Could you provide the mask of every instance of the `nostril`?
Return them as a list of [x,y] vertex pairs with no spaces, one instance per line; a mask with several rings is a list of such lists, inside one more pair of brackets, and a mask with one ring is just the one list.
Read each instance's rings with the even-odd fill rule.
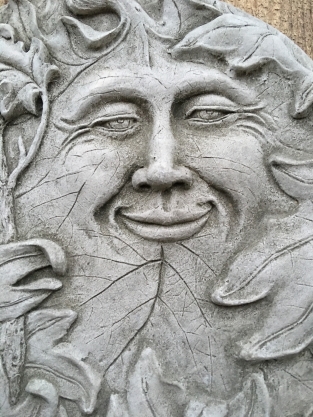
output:
[[181,181],[177,181],[172,184],[179,187],[185,187],[189,185],[184,181],[182,179]]
[[191,173],[185,169],[180,169],[182,170],[177,170],[176,175],[176,179],[173,181],[172,186],[180,188],[187,189],[191,187],[192,185],[193,179]]
[[190,170],[182,166],[174,167],[176,166],[169,166],[159,163],[151,163],[148,167],[140,168],[134,172],[132,179],[133,188],[139,191],[163,191],[173,187],[183,189],[187,189],[192,186],[193,178]]
[[149,184],[145,183],[141,183],[137,185],[137,189],[143,191],[148,191],[152,188],[151,187]]

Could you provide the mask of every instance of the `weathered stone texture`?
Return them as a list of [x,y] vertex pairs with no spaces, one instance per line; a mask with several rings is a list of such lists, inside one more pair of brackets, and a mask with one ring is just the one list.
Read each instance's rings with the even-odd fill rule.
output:
[[[228,4],[214,0],[12,0],[0,10],[0,417],[233,417],[313,417],[313,73],[313,60],[287,37],[272,26]],[[281,23],[291,22],[303,7],[286,14],[278,8],[272,14],[265,4],[251,11]],[[303,42],[309,34],[297,23],[296,29],[288,25],[282,28],[300,33]]]

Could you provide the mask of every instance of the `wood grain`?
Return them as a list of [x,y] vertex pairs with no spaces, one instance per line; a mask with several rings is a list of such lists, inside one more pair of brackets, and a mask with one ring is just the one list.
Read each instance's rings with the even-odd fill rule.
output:
[[[313,58],[313,0],[228,0],[228,2],[267,22],[281,31],[293,40],[307,53]],[[7,0],[0,0],[0,6],[6,3]]]

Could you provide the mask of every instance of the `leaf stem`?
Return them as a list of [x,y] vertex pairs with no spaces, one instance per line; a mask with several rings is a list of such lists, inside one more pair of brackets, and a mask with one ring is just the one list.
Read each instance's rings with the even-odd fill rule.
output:
[[[25,321],[24,316],[19,318],[2,323],[0,323],[0,358],[3,364],[2,370],[6,373],[6,378],[8,379],[10,396],[9,402],[13,405],[16,404],[19,394],[20,389],[21,371],[24,365],[25,357],[24,327]],[[14,201],[13,190],[7,186],[8,174],[7,160],[4,148],[4,139],[3,135],[4,129],[4,120],[0,117],[0,207],[1,227],[2,233],[0,236],[0,243],[5,244],[15,240],[17,235],[14,217]]]
[[17,166],[10,175],[8,181],[8,189],[14,189],[16,185],[17,180],[19,176],[24,170],[33,160],[40,146],[47,127],[49,114],[49,103],[48,94],[45,88],[42,92],[41,96],[43,104],[43,108],[42,112],[41,121],[31,145],[28,151],[26,156],[20,160]]
[[5,244],[10,242],[16,239],[16,230],[14,218],[14,199],[12,190],[8,188],[8,174],[7,159],[5,154],[3,133],[4,131],[4,120],[0,117],[0,205],[1,227],[2,233],[0,237],[0,243]]
[[[2,234],[0,234],[0,244],[7,244],[17,239],[17,232],[14,214],[14,191],[19,176],[24,170],[33,160],[40,146],[47,127],[49,114],[49,101],[46,87],[42,92],[41,96],[43,104],[43,109],[40,124],[27,154],[21,137],[19,140],[19,146],[20,152],[18,165],[9,176],[8,171],[7,160],[4,147],[4,121],[0,116],[0,213]],[[3,369],[9,382],[10,404],[15,405],[18,401],[20,390],[20,386],[25,360],[26,351],[25,338],[25,317],[23,316],[13,319],[0,324],[0,333],[3,337],[0,338],[0,359],[3,364]]]

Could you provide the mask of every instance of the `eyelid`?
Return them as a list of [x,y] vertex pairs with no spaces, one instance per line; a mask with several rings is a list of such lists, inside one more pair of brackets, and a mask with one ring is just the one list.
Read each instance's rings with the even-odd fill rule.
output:
[[204,110],[228,113],[233,113],[240,112],[244,111],[241,108],[237,107],[233,106],[235,107],[213,106],[208,105],[206,106],[194,106],[186,112],[185,117],[186,118],[188,118],[193,112],[198,111]]
[[89,125],[90,127],[94,127],[97,123],[102,122],[108,122],[120,119],[134,119],[137,121],[139,120],[139,116],[133,113],[132,114],[128,113],[126,114],[121,114],[108,116],[104,116],[100,117],[95,120],[92,121]]
[[90,132],[93,127],[96,127],[95,124],[101,122],[108,122],[116,120],[123,118],[139,120],[139,116],[133,113],[132,114],[128,113],[129,114],[123,114],[108,116],[100,117],[88,124],[82,124],[77,126],[70,136],[65,139],[62,143],[62,148],[67,145],[71,142],[78,136],[79,136],[84,133]]

